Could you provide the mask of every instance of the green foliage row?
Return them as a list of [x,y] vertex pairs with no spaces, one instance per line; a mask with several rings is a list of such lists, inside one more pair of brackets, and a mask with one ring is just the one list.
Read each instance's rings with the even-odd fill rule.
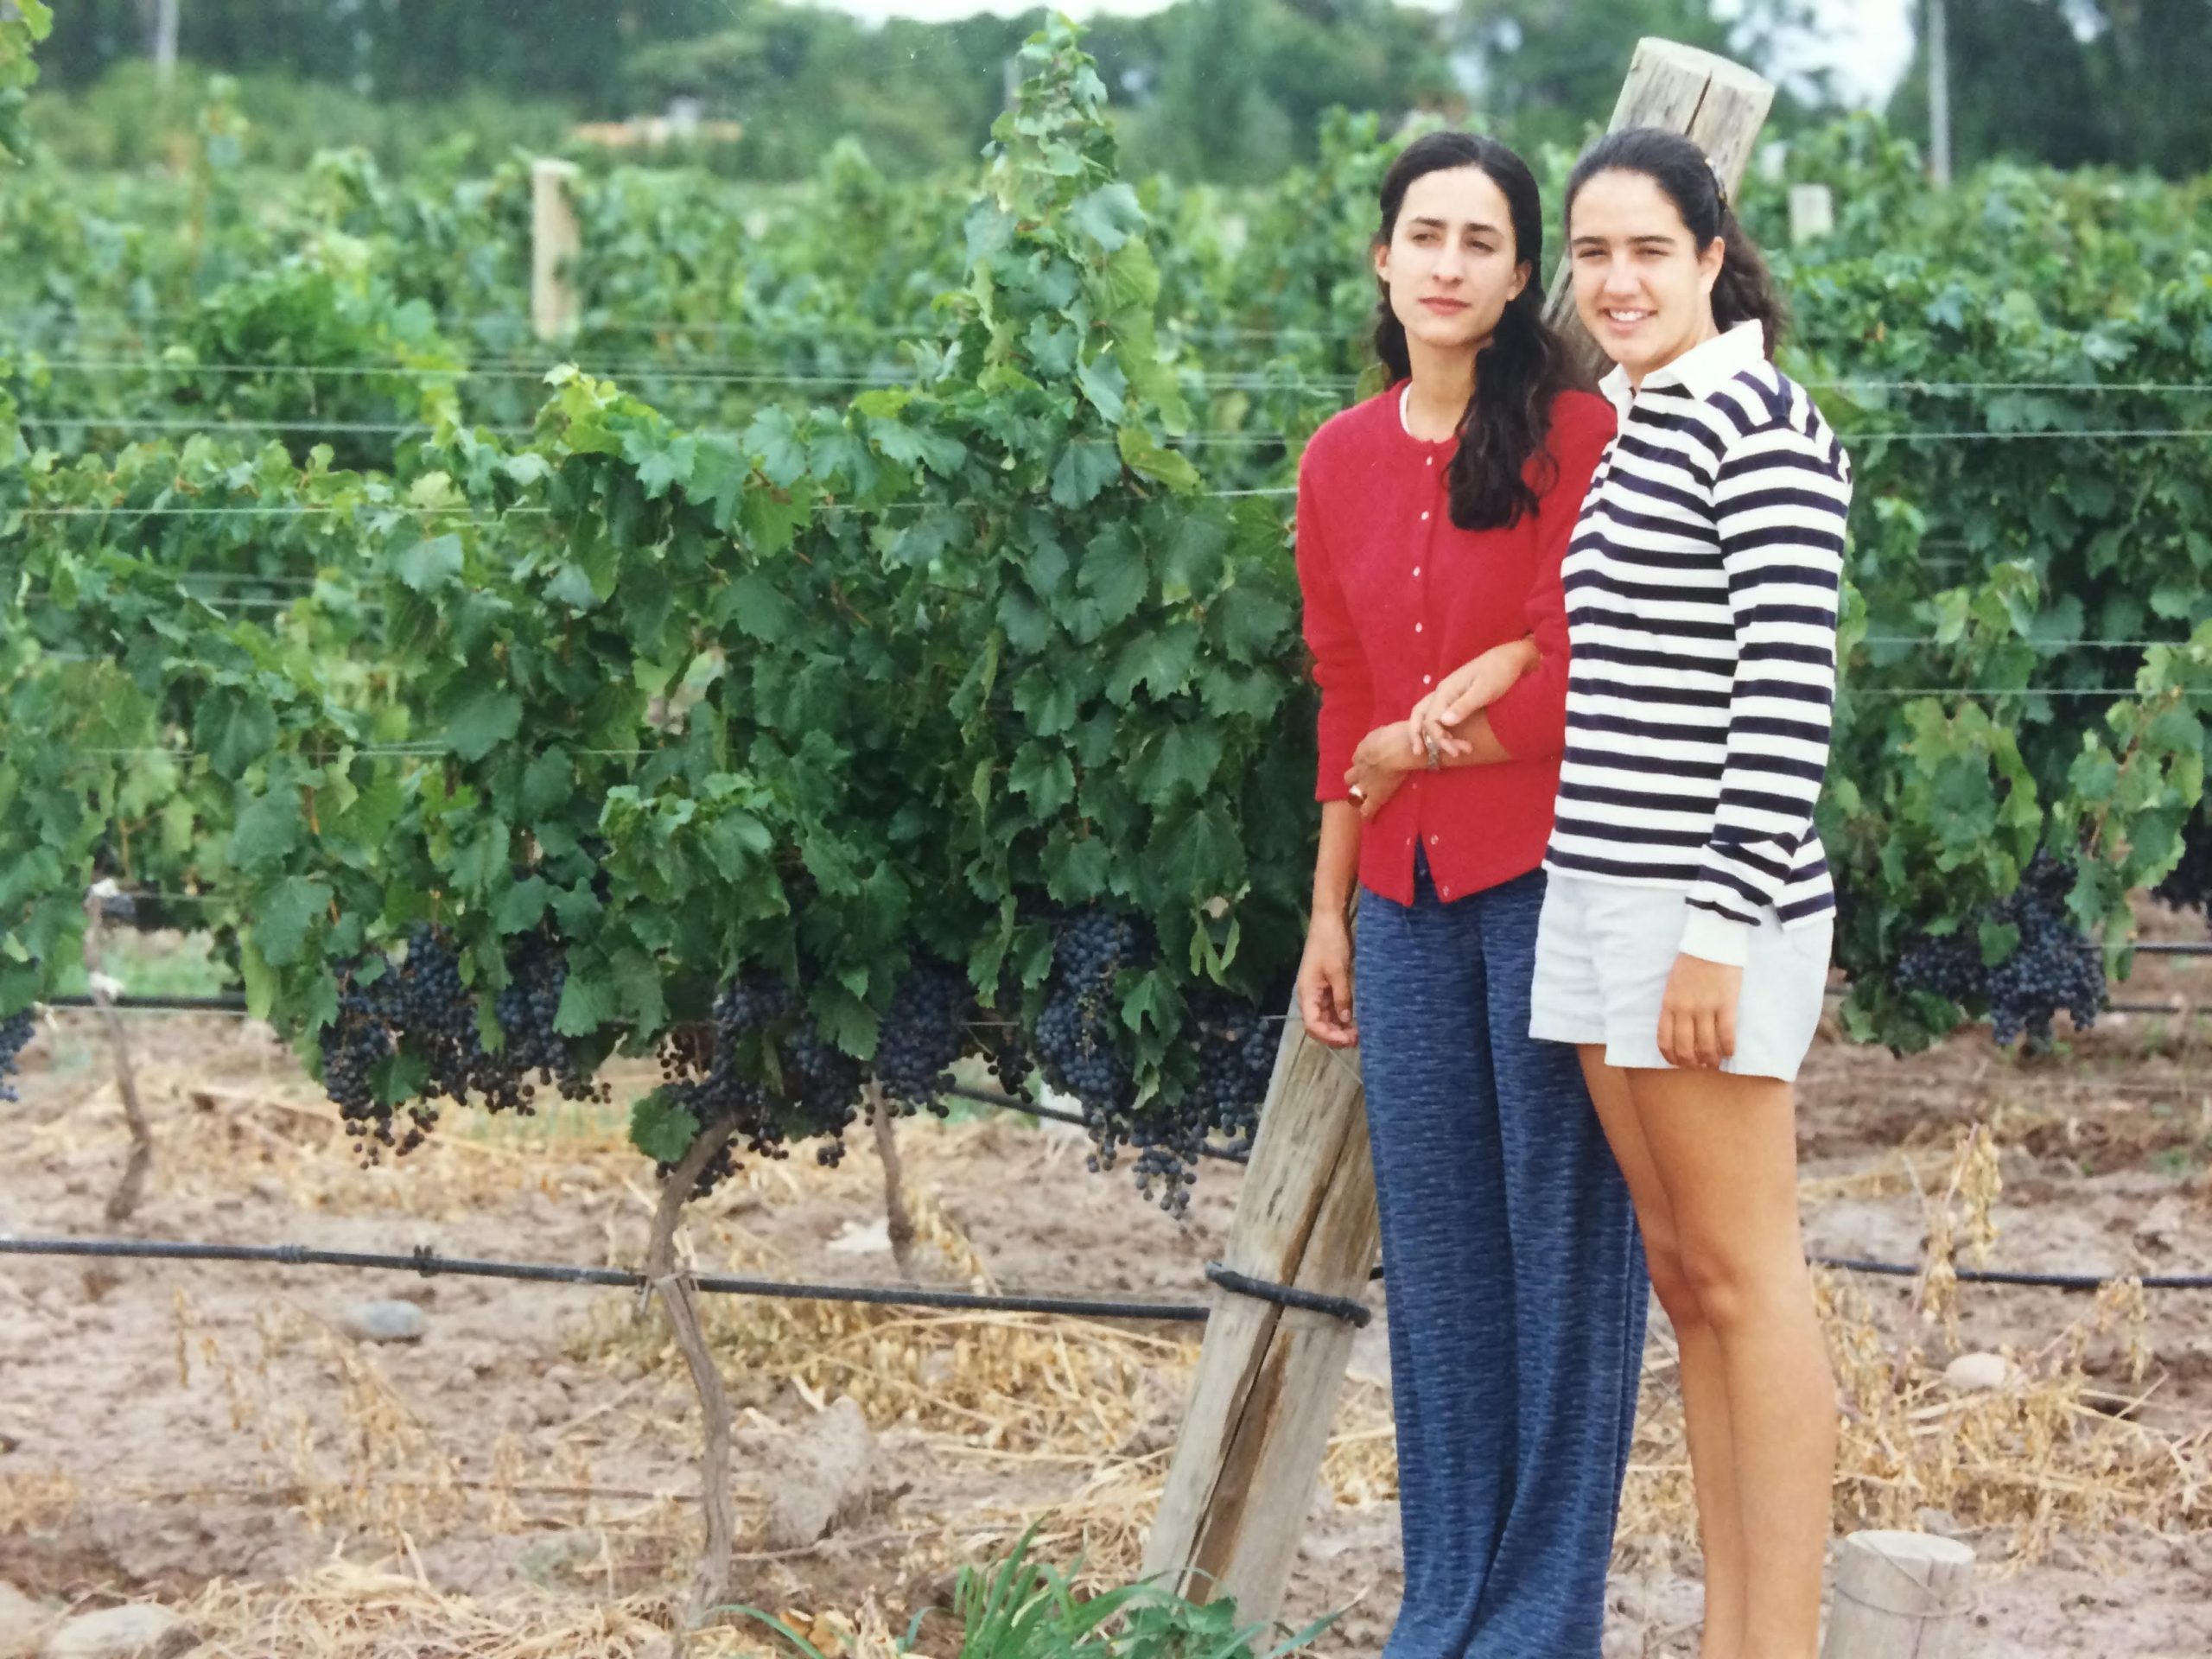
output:
[[[961,964],[986,1003],[1033,1021],[1058,917],[1105,901],[1148,920],[1159,957],[1116,988],[1142,1095],[1171,1106],[1192,1080],[1184,1035],[1203,996],[1272,1000],[1297,957],[1311,854],[1311,712],[1282,495],[1301,442],[1357,375],[1373,288],[1357,257],[1389,149],[1371,120],[1332,119],[1315,168],[1244,198],[1121,177],[1096,73],[1058,27],[1027,50],[1032,80],[998,132],[982,191],[895,185],[846,149],[806,192],[716,195],[696,175],[625,171],[583,185],[585,362],[541,386],[512,310],[527,218],[522,170],[400,187],[358,156],[334,156],[249,211],[229,152],[236,110],[211,105],[187,201],[139,221],[130,189],[79,202],[34,172],[0,194],[0,285],[41,321],[0,363],[0,1014],[52,988],[94,873],[200,895],[256,1005],[311,1052],[349,967],[432,920],[458,942],[475,988],[497,989],[518,938],[557,936],[569,964],[557,1024],[586,1061],[696,1025],[740,963],[792,979],[822,1032],[862,1059],[903,971],[925,956]],[[1841,880],[1853,1033],[1908,1046],[1950,1027],[1961,1010],[1896,989],[1888,972],[1915,936],[1972,925],[2043,844],[2075,857],[2075,911],[2126,968],[2127,894],[2170,870],[2199,813],[2212,626],[2202,572],[2212,444],[2095,436],[2126,426],[2211,426],[2212,285],[2186,231],[2195,190],[2001,170],[1977,200],[1931,195],[1876,126],[1854,123],[1795,156],[1842,198],[1835,237],[1777,257],[1802,320],[1789,359],[1847,437],[1859,471],[1843,699],[1822,829]],[[67,383],[98,302],[183,323],[158,377]],[[813,383],[697,382],[698,365],[774,349]],[[156,408],[221,431],[110,448]],[[521,365],[492,409],[468,370],[505,351]],[[73,394],[103,429],[40,424]],[[381,1084],[397,1102],[416,1077],[399,1055]],[[1760,185],[1746,211],[1770,225],[1779,189]],[[1998,215],[2014,254],[1976,229]]]

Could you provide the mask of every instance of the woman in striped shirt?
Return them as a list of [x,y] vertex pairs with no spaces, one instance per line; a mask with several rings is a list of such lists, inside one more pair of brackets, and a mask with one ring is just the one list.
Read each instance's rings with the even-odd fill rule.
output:
[[1579,1046],[1592,1097],[1637,1205],[1654,1287],[1674,1325],[1707,1574],[1700,1659],[1815,1659],[1834,1454],[1834,1390],[1799,1235],[1792,1082],[1822,1011],[1835,899],[1813,816],[1827,761],[1850,467],[1836,438],[1805,393],[1770,360],[1784,319],[1763,260],[1735,220],[1716,172],[1687,137],[1644,128],[1608,135],[1577,162],[1567,194],[1569,256],[1580,315],[1617,365],[1602,386],[1620,413],[1619,432],[1598,468],[1562,569],[1571,634],[1566,737],[1534,991],[1533,1031]]
[[[1300,461],[1295,551],[1319,683],[1320,841],[1299,997],[1306,1031],[1336,1048],[1359,1045],[1383,1245],[1405,1573],[1403,1598],[1384,1659],[1598,1659],[1612,1528],[1633,1424],[1648,1282],[1637,1252],[1631,1205],[1570,1046],[1530,1036],[1530,989],[1564,725],[1567,635],[1559,569],[1590,476],[1615,426],[1611,407],[1569,386],[1564,357],[1542,317],[1541,198],[1526,164],[1494,140],[1443,131],[1410,143],[1385,175],[1371,258],[1382,292],[1375,340],[1391,384],[1320,429]],[[1426,744],[1411,716],[1431,695],[1466,701],[1463,722]],[[1355,1025],[1355,949],[1345,910],[1358,884]]]

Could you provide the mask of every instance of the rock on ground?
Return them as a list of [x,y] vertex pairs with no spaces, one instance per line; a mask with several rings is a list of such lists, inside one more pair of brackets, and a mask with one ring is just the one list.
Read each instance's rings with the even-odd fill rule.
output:
[[200,1644],[200,1636],[181,1616],[162,1606],[141,1603],[73,1617],[55,1629],[41,1651],[41,1659],[175,1659]]
[[37,1652],[41,1637],[56,1617],[11,1584],[0,1580],[0,1659],[32,1659]]
[[373,1300],[356,1304],[346,1309],[339,1320],[340,1330],[357,1341],[379,1343],[414,1342],[421,1340],[427,1330],[427,1319],[422,1309],[409,1300]]
[[871,1489],[870,1471],[876,1452],[875,1440],[856,1402],[843,1395],[815,1420],[794,1450],[772,1500],[767,1523],[767,1544],[772,1549],[803,1548],[822,1540],[840,1519],[848,1517],[865,1505]]

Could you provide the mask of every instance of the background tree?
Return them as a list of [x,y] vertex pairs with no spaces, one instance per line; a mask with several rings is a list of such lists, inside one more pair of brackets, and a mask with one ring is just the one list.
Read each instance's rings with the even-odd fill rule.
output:
[[[2212,81],[2212,6],[2204,0],[1948,0],[1953,143],[1959,166],[2001,156],[2064,166],[2101,164],[2151,168],[2174,178],[2193,175],[2212,161],[2212,104],[2203,91]],[[1919,50],[1889,106],[1890,119],[1898,131],[1924,142],[1929,130],[1925,54]]]
[[1711,0],[1461,0],[1453,28],[1473,80],[1473,99],[1504,137],[1526,148],[1547,141],[1574,147],[1607,118],[1619,88],[1621,73],[1639,39],[1655,35],[1738,58],[1778,81],[1774,125],[1784,130],[1834,101],[1825,75],[1776,76],[1777,54],[1792,38],[1816,32],[1809,0],[1749,0],[1724,9]]

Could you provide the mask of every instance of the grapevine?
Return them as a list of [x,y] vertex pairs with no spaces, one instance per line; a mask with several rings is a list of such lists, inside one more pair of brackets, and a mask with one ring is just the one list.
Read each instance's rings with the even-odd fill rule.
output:
[[[937,1110],[955,1065],[978,1059],[1012,1092],[1042,1081],[1080,1103],[1096,1154],[1180,1213],[1203,1147],[1249,1145],[1273,1066],[1312,874],[1312,705],[1286,518],[1299,447],[1354,391],[1373,287],[1357,257],[1391,143],[1370,118],[1332,118],[1313,168],[1236,197],[1122,177],[1096,71],[1058,23],[1025,52],[1026,83],[977,176],[894,184],[843,145],[797,195],[635,168],[578,182],[583,327],[559,366],[534,343],[515,299],[529,265],[526,168],[430,186],[334,154],[264,201],[251,200],[220,143],[245,112],[211,105],[187,194],[156,180],[65,178],[32,162],[0,195],[0,1017],[21,1014],[77,956],[84,889],[103,877],[143,894],[142,922],[189,917],[321,1078],[370,1154],[416,1146],[453,1100],[525,1111],[549,1091],[588,1096],[617,1053],[664,1063],[632,1136],[665,1169],[709,1123],[738,1131],[702,1181],[802,1144],[834,1160],[873,1081],[892,1111]],[[2094,436],[2195,420],[2176,387],[2212,382],[2212,298],[2195,251],[2203,189],[1992,168],[1973,189],[1929,193],[1878,127],[1854,121],[1791,152],[1846,204],[1836,235],[1778,260],[1802,325],[1789,363],[1846,437],[1859,475],[1835,739],[1819,828],[1837,875],[1852,1035],[1913,1047],[1985,1009],[2006,1040],[2094,1017],[2089,967],[2126,940],[2131,893],[2203,896],[2202,715],[2212,685],[2212,612],[2191,541],[2212,449]],[[1752,181],[1745,209],[1774,246],[1783,181]],[[1903,435],[1946,427],[1999,436],[1932,444]],[[863,257],[823,225],[875,226]]]

